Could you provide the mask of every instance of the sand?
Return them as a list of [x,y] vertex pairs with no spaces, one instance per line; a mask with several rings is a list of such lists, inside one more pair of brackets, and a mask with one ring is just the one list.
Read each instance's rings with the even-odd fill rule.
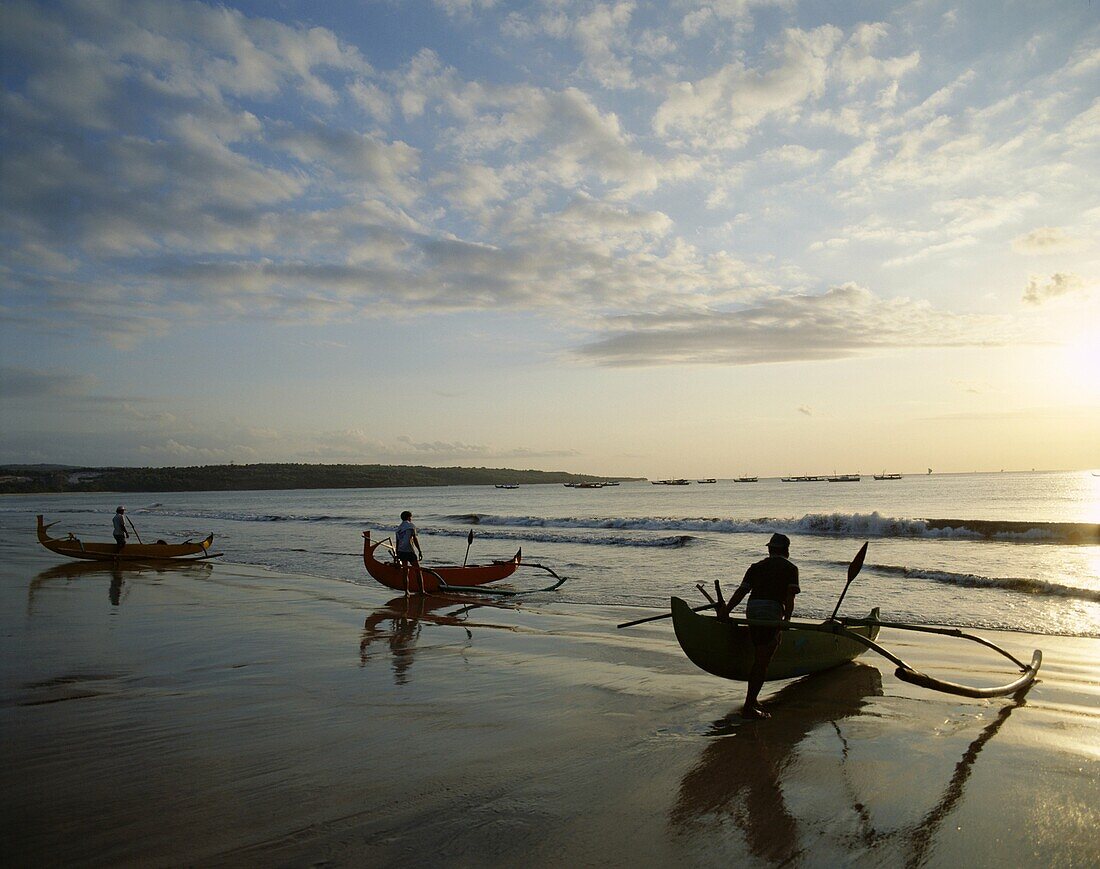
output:
[[[1,545],[3,786],[4,852],[8,865],[199,865],[504,866],[643,865],[1090,866],[1100,861],[1100,640],[987,633],[1021,658],[1043,648],[1041,679],[1024,699],[969,700],[935,694],[896,680],[887,662],[869,655],[835,672],[764,688],[772,720],[746,723],[737,715],[745,687],[696,671],[677,647],[669,622],[616,631],[640,610],[507,603],[462,611],[462,600],[397,600],[385,589],[224,564],[120,571],[70,564],[28,550],[23,540]],[[884,631],[879,640],[942,678],[994,684],[1011,677],[999,657],[959,640]]]

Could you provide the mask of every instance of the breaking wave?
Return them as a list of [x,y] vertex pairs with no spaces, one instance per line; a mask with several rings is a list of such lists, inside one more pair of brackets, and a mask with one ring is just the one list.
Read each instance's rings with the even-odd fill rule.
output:
[[[997,589],[1028,594],[1070,598],[1100,603],[1100,590],[1066,585],[1037,579],[1021,577],[991,577],[975,574],[891,565],[867,564],[864,570],[916,580],[932,581],[962,587]],[[833,566],[846,567],[848,562],[830,562]]]
[[[481,529],[476,536],[480,539],[509,540],[516,541],[521,544],[529,542],[656,548],[684,548],[699,539],[691,535],[683,534],[657,537],[651,536],[553,533],[524,531],[490,530]],[[464,530],[433,528],[421,529],[425,535],[453,537],[466,537],[468,532]]]
[[807,514],[799,518],[771,518],[736,519],[696,517],[679,518],[659,517],[554,517],[463,514],[445,517],[452,521],[470,525],[498,527],[586,529],[728,533],[770,533],[779,531],[797,535],[980,540],[1015,542],[1100,543],[1100,525],[1085,523],[1064,523],[993,520],[917,519],[886,517],[874,512],[869,514],[819,513]]

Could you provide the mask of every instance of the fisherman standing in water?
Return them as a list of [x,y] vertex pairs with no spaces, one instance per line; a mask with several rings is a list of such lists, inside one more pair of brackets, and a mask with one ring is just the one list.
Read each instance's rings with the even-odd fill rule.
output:
[[403,511],[401,515],[401,523],[395,532],[396,548],[396,559],[403,565],[405,596],[409,597],[410,592],[409,580],[410,564],[415,571],[420,594],[426,594],[420,562],[423,558],[422,550],[419,541],[416,528],[412,521],[412,515],[410,511]]
[[122,506],[118,506],[113,518],[113,535],[117,545],[117,551],[121,551],[129,535],[125,523],[125,508]]
[[[789,620],[793,613],[795,596],[800,592],[798,569],[789,559],[790,540],[786,535],[775,533],[768,542],[768,557],[751,565],[727,606],[722,600],[720,588],[716,587],[718,595],[717,613],[720,619],[728,619],[730,613],[744,597],[749,596],[746,611],[747,618],[774,621]],[[780,643],[780,631],[778,627],[750,625],[749,629],[754,648],[754,662],[749,674],[747,692],[742,714],[746,718],[760,719],[771,717],[759,705],[758,698],[768,666]]]

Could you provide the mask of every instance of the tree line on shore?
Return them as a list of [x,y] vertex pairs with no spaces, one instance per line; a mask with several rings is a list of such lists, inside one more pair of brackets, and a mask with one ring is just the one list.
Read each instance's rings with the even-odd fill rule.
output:
[[585,482],[608,479],[564,472],[499,468],[438,467],[370,464],[324,464],[274,463],[270,464],[218,465],[187,467],[84,467],[49,465],[0,465],[0,494],[66,492],[218,491],[339,488],[364,488]]

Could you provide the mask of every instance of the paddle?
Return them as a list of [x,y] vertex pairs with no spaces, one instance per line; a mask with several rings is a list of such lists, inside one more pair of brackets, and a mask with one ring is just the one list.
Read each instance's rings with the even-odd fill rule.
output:
[[[868,544],[865,543],[849,566],[847,583],[835,610],[832,618],[834,618],[848,588],[852,581],[859,572],[863,565]],[[620,628],[629,627],[644,623],[670,618],[673,614],[670,612],[623,623],[615,627]],[[694,613],[714,608],[715,603],[710,603],[691,609]]]
[[130,526],[138,540],[138,543],[141,544],[142,542],[140,536],[137,531],[137,530],[129,516],[126,517],[126,518],[130,525]]
[[463,566],[464,567],[466,566],[469,552],[474,538],[474,533],[472,528],[471,528],[468,535],[468,543],[466,553],[464,557]]
[[854,579],[858,574],[863,566],[868,546],[866,541],[848,567],[846,584],[829,620],[835,620],[838,611],[849,587]]
[[[658,620],[669,618],[673,615],[671,612],[632,621],[616,625],[618,629]],[[692,612],[698,612],[714,608],[714,603],[709,603],[698,607],[692,608]]]

